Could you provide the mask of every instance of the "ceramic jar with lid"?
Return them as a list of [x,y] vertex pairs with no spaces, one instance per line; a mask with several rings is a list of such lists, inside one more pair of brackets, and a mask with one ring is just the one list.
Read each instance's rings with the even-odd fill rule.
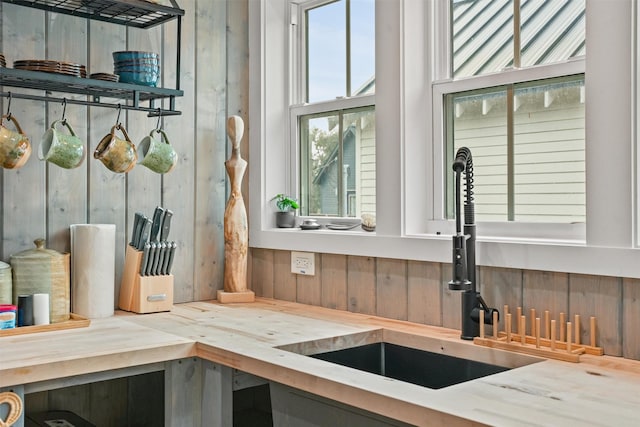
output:
[[50,319],[51,323],[66,321],[70,316],[70,255],[66,253],[60,253],[54,250],[45,248],[45,239],[35,239],[36,248],[27,250],[11,255],[11,266],[13,270],[13,294],[14,304],[17,304],[17,296],[41,293],[48,293],[50,297]]

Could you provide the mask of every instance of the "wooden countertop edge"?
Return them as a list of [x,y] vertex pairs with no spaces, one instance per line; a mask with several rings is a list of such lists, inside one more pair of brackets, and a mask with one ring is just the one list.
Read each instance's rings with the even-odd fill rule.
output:
[[48,363],[34,364],[27,367],[0,369],[0,388],[18,385],[63,378],[67,377],[94,373],[160,362],[165,362],[183,358],[196,356],[196,347],[194,342],[182,342],[184,343],[165,344],[150,348],[143,348],[131,350],[124,349],[94,356],[79,358],[70,358]]
[[479,422],[470,420],[398,399],[383,395],[377,392],[356,387],[327,379],[296,369],[228,351],[207,344],[196,343],[197,357],[245,372],[304,391],[378,414],[393,419],[415,425],[424,425],[426,419],[430,425],[465,426],[483,426],[488,425]]

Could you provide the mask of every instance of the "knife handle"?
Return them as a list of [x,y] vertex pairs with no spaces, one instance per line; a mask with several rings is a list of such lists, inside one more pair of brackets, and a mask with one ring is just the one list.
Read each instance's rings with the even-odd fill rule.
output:
[[162,264],[162,272],[161,274],[165,275],[169,274],[169,259],[171,256],[171,243],[173,242],[167,242],[167,248],[164,254],[164,260]]
[[138,244],[139,244],[138,239],[138,238],[140,231],[141,224],[144,216],[141,212],[136,212],[134,216],[133,229],[132,234],[131,245],[137,248]]
[[177,246],[177,242],[173,241],[170,246],[169,254],[168,255],[169,257],[166,270],[166,274],[171,274],[172,264],[173,264],[174,256]]
[[163,218],[162,223],[160,240],[165,242],[168,238],[169,233],[171,224],[171,219],[173,215],[172,211],[168,209],[166,209]]
[[158,244],[158,246],[157,253],[158,251],[157,261],[155,265],[155,270],[154,274],[157,275],[162,275],[163,273],[163,269],[162,267],[164,262],[165,254],[167,247],[167,246],[166,242],[162,241]]
[[158,241],[159,234],[162,224],[163,217],[165,210],[159,206],[155,208],[150,234],[150,241]]
[[149,242],[145,242],[143,250],[143,254],[140,267],[140,275],[142,276],[146,276],[146,273],[149,256],[150,248],[151,246]]
[[148,238],[149,231],[152,225],[152,223],[151,219],[145,217],[144,220],[140,233],[140,235],[137,248],[138,250],[142,250],[147,242],[149,241],[149,236]]
[[148,260],[145,272],[145,275],[150,276],[148,275],[153,275],[153,267],[157,254],[156,255],[157,249],[157,244],[154,242],[150,242],[150,248],[149,253]]

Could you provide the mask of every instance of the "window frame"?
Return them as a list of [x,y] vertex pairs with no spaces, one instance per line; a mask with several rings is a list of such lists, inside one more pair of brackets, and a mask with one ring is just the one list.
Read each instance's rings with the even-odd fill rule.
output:
[[[347,113],[351,110],[366,107],[375,107],[375,94],[370,94],[347,98],[341,98],[337,100],[328,102],[319,102],[311,104],[306,104],[292,105],[289,109],[290,121],[289,149],[294,159],[293,174],[296,178],[291,185],[291,187],[297,195],[301,194],[301,158],[300,135],[299,117],[313,114],[337,112]],[[346,217],[331,216],[332,219],[355,219],[352,217],[344,216]],[[312,215],[309,217],[322,218],[325,216],[315,216]]]
[[[434,69],[432,82],[433,90],[432,104],[433,116],[434,141],[442,141],[433,143],[434,157],[433,170],[434,194],[432,200],[431,220],[426,222],[426,226],[422,232],[428,234],[453,233],[453,221],[446,218],[446,183],[445,174],[449,171],[446,162],[445,95],[472,90],[504,86],[571,75],[584,74],[586,61],[584,57],[574,58],[562,62],[521,68],[512,68],[507,70],[479,75],[454,79],[449,64],[453,63],[451,56],[451,21],[449,1],[443,1],[434,3],[434,14],[441,22],[450,23],[438,26],[434,32],[435,46],[446,46],[434,52],[434,61],[441,65]],[[477,221],[477,235],[497,239],[512,238],[535,241],[542,240],[577,243],[584,243],[586,236],[586,223],[569,223],[506,221]]]
[[[301,195],[302,186],[301,179],[301,162],[300,131],[299,118],[303,116],[322,113],[340,112],[349,114],[349,110],[367,107],[375,107],[375,94],[365,94],[339,97],[335,99],[313,102],[305,102],[308,96],[307,87],[308,80],[307,67],[307,55],[306,24],[305,17],[307,11],[336,1],[338,0],[291,0],[291,9],[292,29],[291,34],[290,51],[292,67],[291,71],[292,75],[291,83],[292,102],[289,107],[289,150],[291,154],[291,166],[293,181],[289,184],[292,194]],[[329,217],[333,220],[353,220],[355,217],[343,216],[309,215],[307,217],[319,219]],[[350,76],[346,76],[347,85],[345,90],[351,90]],[[351,35],[346,34],[345,43]],[[349,72],[350,67],[347,65],[345,72]]]
[[[287,191],[292,181],[289,144],[289,118],[291,66],[287,52],[290,46],[291,6],[287,0],[263,0],[249,3],[249,183],[249,239],[251,247],[392,258],[447,263],[451,263],[451,237],[443,231],[439,234],[426,234],[425,220],[433,220],[434,180],[432,166],[441,162],[434,150],[438,137],[432,126],[433,87],[423,83],[437,72],[440,49],[429,32],[431,22],[438,27],[436,0],[376,0],[376,70],[377,220],[376,233],[325,230],[305,231],[276,228],[274,210],[270,200],[276,193]],[[587,57],[585,67],[588,108],[586,112],[587,206],[586,242],[581,242],[478,236],[477,263],[484,266],[640,278],[636,232],[638,178],[635,172],[640,155],[636,149],[636,91],[638,47],[636,29],[640,14],[634,1],[587,0]],[[434,55],[414,55],[419,51],[431,51]],[[617,64],[612,75],[611,63]],[[620,191],[610,191],[615,185]]]

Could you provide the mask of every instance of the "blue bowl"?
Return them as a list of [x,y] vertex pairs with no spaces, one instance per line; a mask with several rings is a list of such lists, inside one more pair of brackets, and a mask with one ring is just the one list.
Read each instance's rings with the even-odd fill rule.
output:
[[159,74],[160,72],[160,68],[156,66],[127,66],[125,67],[116,67],[114,68],[115,74],[118,74],[118,72],[139,72]]
[[159,64],[159,59],[151,58],[140,58],[142,59],[126,60],[122,60],[114,61],[114,66],[120,66],[141,65],[151,65],[158,66]]
[[155,87],[157,83],[159,77],[159,73],[132,72],[126,71],[119,71],[115,73],[120,76],[118,80],[122,83],[128,83],[147,86],[151,86]]
[[120,51],[114,52],[112,54],[114,61],[130,60],[143,59],[143,58],[148,59],[150,58],[155,59],[159,59],[159,54],[153,52],[131,51]]

